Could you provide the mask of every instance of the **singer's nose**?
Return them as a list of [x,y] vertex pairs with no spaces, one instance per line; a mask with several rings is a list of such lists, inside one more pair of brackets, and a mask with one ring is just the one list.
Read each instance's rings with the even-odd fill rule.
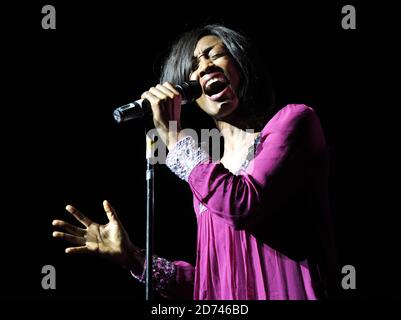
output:
[[209,69],[212,69],[214,65],[213,61],[209,58],[207,58],[203,56],[203,57],[200,58],[199,65],[199,77],[201,78],[206,74],[207,74]]

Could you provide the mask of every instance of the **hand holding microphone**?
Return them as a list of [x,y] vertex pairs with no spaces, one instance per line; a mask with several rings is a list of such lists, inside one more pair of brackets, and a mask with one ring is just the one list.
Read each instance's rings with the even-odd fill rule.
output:
[[[128,121],[134,119],[141,118],[148,114],[152,112],[151,106],[149,100],[145,99],[140,99],[131,103],[122,106],[114,110],[113,116],[115,120],[119,123]],[[174,86],[170,84],[174,89],[180,93],[182,97],[181,104],[191,103],[202,95],[202,87],[198,81],[186,81]]]
[[[168,148],[176,142],[178,133],[181,129],[180,124],[181,105],[192,102],[202,94],[202,88],[198,81],[188,81],[174,86],[168,82],[152,87],[141,95],[141,99],[116,109],[113,116],[118,123],[141,117],[151,113],[153,114],[153,122],[161,138]],[[177,121],[177,132],[169,132],[169,121]]]

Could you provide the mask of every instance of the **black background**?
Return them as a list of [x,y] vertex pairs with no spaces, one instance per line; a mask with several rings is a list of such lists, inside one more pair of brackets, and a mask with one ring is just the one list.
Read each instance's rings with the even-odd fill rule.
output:
[[[270,68],[278,103],[283,106],[288,103],[304,103],[314,108],[320,117],[331,152],[330,194],[341,265],[352,264],[357,271],[357,289],[343,292],[343,299],[379,299],[399,298],[400,275],[397,196],[398,190],[396,173],[392,166],[396,161],[395,151],[398,144],[390,140],[397,128],[392,113],[398,102],[390,97],[399,81],[388,81],[389,77],[396,76],[395,21],[390,7],[356,3],[357,30],[343,30],[341,8],[348,3],[287,2],[263,3],[244,2],[220,4],[211,1],[178,3],[72,2],[58,2],[2,5],[2,90],[1,143],[2,147],[1,266],[1,299],[55,300],[72,299],[143,299],[143,288],[123,269],[99,258],[84,256],[68,256],[64,253],[65,243],[53,239],[51,222],[55,217],[72,221],[63,207],[72,203],[95,221],[106,222],[101,200],[107,199],[115,206],[133,241],[139,246],[144,246],[145,198],[144,126],[141,120],[119,126],[113,121],[112,112],[116,107],[137,99],[141,93],[156,83],[159,64],[169,45],[182,32],[208,22],[222,22],[249,35],[257,44]],[[170,259],[195,261],[196,224],[190,190],[163,165],[156,170],[156,253]],[[52,3],[56,8],[57,30],[41,29],[41,7]],[[57,269],[57,290],[43,290],[41,268],[49,263]],[[196,110],[186,110],[189,116],[197,115]]]

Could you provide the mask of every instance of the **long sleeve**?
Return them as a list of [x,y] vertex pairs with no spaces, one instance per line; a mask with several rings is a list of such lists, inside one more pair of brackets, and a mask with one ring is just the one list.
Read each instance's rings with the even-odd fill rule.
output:
[[[153,288],[166,298],[171,299],[192,299],[193,295],[194,279],[194,268],[190,263],[183,261],[171,261],[154,255],[152,268],[153,274]],[[145,270],[146,266],[141,274],[137,274],[131,270],[131,274],[138,280],[143,283],[145,282]]]
[[[261,134],[261,142],[256,151],[254,159],[247,170],[239,175],[234,175],[220,163],[215,163],[200,154],[200,149],[196,149],[189,143],[178,142],[176,147],[169,153],[166,163],[173,172],[185,171],[185,175],[180,177],[187,180],[195,197],[211,212],[224,220],[237,229],[246,229],[249,223],[255,223],[257,217],[260,212],[266,213],[284,203],[301,185],[306,172],[312,163],[313,155],[318,153],[325,148],[325,143],[319,120],[312,109],[303,105],[288,105],[277,113],[264,128]],[[194,154],[199,161],[191,162],[186,160],[187,155]],[[258,210],[263,205],[264,210]],[[187,137],[183,139],[191,139]]]

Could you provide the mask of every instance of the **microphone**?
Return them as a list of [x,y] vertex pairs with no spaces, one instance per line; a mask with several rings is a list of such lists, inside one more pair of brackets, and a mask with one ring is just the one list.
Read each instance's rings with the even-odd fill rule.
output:
[[[146,99],[140,99],[130,103],[122,106],[114,110],[113,115],[116,122],[119,123],[125,122],[132,119],[141,118],[151,113],[151,107],[150,102]],[[198,81],[188,81],[175,85],[175,89],[181,94],[182,98],[182,105],[190,103],[194,101],[201,96],[202,92],[202,87]]]

